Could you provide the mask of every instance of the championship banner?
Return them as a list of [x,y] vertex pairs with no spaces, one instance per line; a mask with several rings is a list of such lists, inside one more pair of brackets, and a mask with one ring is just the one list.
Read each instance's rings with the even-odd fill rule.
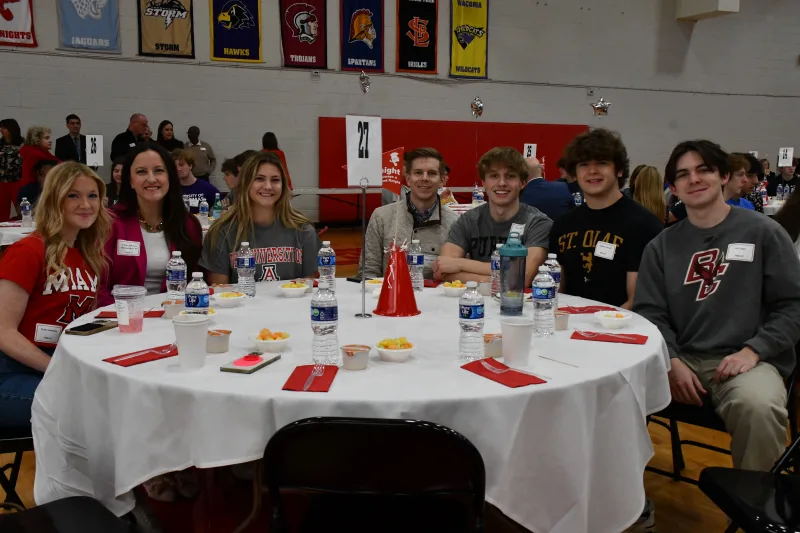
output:
[[302,2],[295,0],[280,0],[279,9],[281,20],[281,38],[284,67],[312,68],[327,69],[327,35],[326,0],[306,0]]
[[111,0],[88,2],[83,2],[72,0],[58,0],[58,9],[60,48],[71,50],[99,52],[120,52],[119,31],[119,16],[117,0]]
[[219,61],[248,62],[263,62],[262,56],[261,33],[261,0],[209,0],[210,13],[211,59]]
[[341,28],[341,70],[349,71],[383,72],[383,51],[384,33],[383,0],[341,0],[340,24]]
[[16,47],[38,47],[34,29],[32,0],[0,0],[0,45]]
[[450,76],[458,78],[487,79],[488,9],[488,0],[451,0],[451,58]]
[[397,53],[396,68],[397,72],[437,74],[437,54],[438,0],[397,0],[397,43],[396,47]]
[[192,0],[137,0],[138,7],[139,55],[146,56],[167,57],[194,58],[194,37]]

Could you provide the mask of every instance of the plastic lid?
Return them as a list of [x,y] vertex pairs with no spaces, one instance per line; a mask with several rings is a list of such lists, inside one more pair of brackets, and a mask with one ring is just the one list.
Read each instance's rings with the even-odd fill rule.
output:
[[143,297],[147,294],[146,288],[142,286],[122,285],[115,285],[112,291],[112,295],[115,297],[130,298],[139,297]]
[[412,242],[412,244],[419,244],[420,242],[420,240],[418,239],[414,239],[410,242]]
[[245,241],[244,240],[241,244],[241,246],[249,246],[249,242]]
[[328,282],[318,282],[318,288],[321,289],[328,289],[329,287],[329,286]]
[[548,253],[548,258],[553,259],[557,258],[557,255],[554,253]]
[[500,255],[506,257],[527,257],[528,251],[526,247],[521,244],[518,232],[511,232],[509,238],[500,250]]
[[323,241],[322,243],[324,247],[329,247],[330,245],[330,241]]
[[181,252],[179,251],[173,251],[172,253],[172,257],[179,257],[181,256]]
[[203,275],[202,272],[193,272],[192,274],[192,278],[202,278]]
[[468,281],[466,284],[467,288],[477,288],[478,284],[476,281]]
[[23,197],[22,200],[23,201],[27,201],[27,197]]
[[503,243],[500,243],[496,244],[496,249],[499,249],[503,247]]

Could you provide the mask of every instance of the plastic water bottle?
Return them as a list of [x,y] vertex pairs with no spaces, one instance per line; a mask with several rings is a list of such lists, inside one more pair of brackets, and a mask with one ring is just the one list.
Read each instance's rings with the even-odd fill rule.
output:
[[200,314],[207,315],[209,312],[209,289],[204,280],[201,272],[194,272],[192,275],[192,281],[186,286],[185,295],[185,310],[187,314]]
[[424,256],[419,240],[413,239],[408,249],[407,254],[407,261],[413,289],[416,292],[422,292],[424,285],[424,276],[423,272],[424,266]]
[[336,256],[335,252],[330,246],[330,241],[323,241],[322,247],[318,253],[318,265],[319,283],[325,282],[328,283],[329,290],[333,293],[335,293],[336,287],[335,270],[336,272]]
[[256,294],[256,289],[254,276],[255,274],[255,259],[253,251],[250,249],[249,242],[242,242],[240,249],[237,253],[236,259],[237,275],[238,280],[237,283],[239,290],[249,297],[254,297]]
[[477,181],[475,182],[473,190],[472,203],[474,205],[481,205],[484,201],[484,197],[483,192]]
[[777,188],[776,194],[776,198],[779,202],[784,200],[784,189],[782,184],[779,184]]
[[549,337],[555,335],[555,295],[556,285],[551,275],[547,266],[541,265],[538,273],[533,282],[533,292],[535,335],[538,337]]
[[166,269],[166,283],[169,300],[184,300],[187,283],[186,274],[187,270],[187,266],[181,256],[181,251],[174,251],[171,258],[168,263]]
[[32,208],[30,202],[24,196],[20,204],[20,210],[22,219],[21,226],[24,228],[31,228],[33,225],[32,212]]
[[459,300],[459,319],[461,331],[459,342],[459,359],[469,361],[480,359],[484,357],[484,342],[483,338],[484,316],[484,299],[477,289],[477,281],[468,281],[466,290]]
[[763,183],[760,185],[760,189],[759,193],[762,201],[763,206],[768,204],[768,197],[766,188]]
[[557,255],[553,253],[549,253],[547,259],[544,264],[549,268],[549,272],[555,284],[555,304],[556,310],[558,307],[558,293],[560,288],[561,272],[562,270],[560,265],[557,260]]
[[574,192],[573,195],[574,205],[577,206],[581,206],[582,204],[582,196],[580,192]]
[[328,283],[321,280],[318,284],[319,289],[313,296],[311,302],[311,325],[313,333],[312,350],[312,359],[315,364],[337,365],[339,357],[338,334],[338,305],[335,295],[330,289]]
[[214,220],[218,220],[221,216],[223,210],[221,198],[219,193],[216,193],[215,197],[215,201],[212,210],[212,216]]
[[500,257],[499,250],[503,245],[502,243],[498,243],[495,250],[491,256],[491,295],[493,298],[498,296],[501,290],[500,281]]
[[200,200],[198,214],[198,218],[201,224],[201,226],[206,227],[209,225],[209,207],[208,203],[204,197]]

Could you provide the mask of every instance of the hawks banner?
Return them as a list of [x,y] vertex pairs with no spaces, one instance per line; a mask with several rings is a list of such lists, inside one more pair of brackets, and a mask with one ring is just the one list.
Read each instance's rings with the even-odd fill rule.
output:
[[281,21],[281,38],[283,57],[284,67],[315,68],[326,69],[327,63],[326,0],[281,0],[279,6]]
[[119,16],[117,0],[58,0],[58,7],[60,48],[72,50],[99,52],[120,52],[119,33]]
[[221,61],[252,62],[263,62],[261,40],[261,0],[210,0],[211,59]]
[[37,42],[34,30],[32,0],[0,0],[0,45],[18,47],[37,47]]
[[192,0],[138,0],[139,55],[147,56],[194,58],[194,37]]
[[384,29],[383,20],[383,0],[341,0],[341,14],[340,18],[341,34],[341,70],[349,71],[383,72]]
[[438,0],[397,0],[397,51],[396,72],[437,74],[437,26]]
[[477,79],[487,79],[487,60],[488,0],[451,0],[451,57],[450,76],[455,77]]

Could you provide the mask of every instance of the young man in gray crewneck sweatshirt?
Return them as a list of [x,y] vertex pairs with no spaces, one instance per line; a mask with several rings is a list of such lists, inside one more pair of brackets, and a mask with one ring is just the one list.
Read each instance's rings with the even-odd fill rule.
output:
[[670,387],[674,401],[699,405],[706,394],[731,435],[731,451],[735,468],[767,471],[785,449],[787,420],[785,379],[795,370],[795,346],[800,336],[800,263],[791,239],[783,228],[769,218],[753,211],[732,208],[725,203],[722,189],[729,177],[725,152],[717,145],[708,141],[689,141],[677,145],[667,164],[665,175],[671,189],[686,205],[688,216],[652,240],[646,249],[641,262],[633,309],[658,326],[668,346],[671,358]]

